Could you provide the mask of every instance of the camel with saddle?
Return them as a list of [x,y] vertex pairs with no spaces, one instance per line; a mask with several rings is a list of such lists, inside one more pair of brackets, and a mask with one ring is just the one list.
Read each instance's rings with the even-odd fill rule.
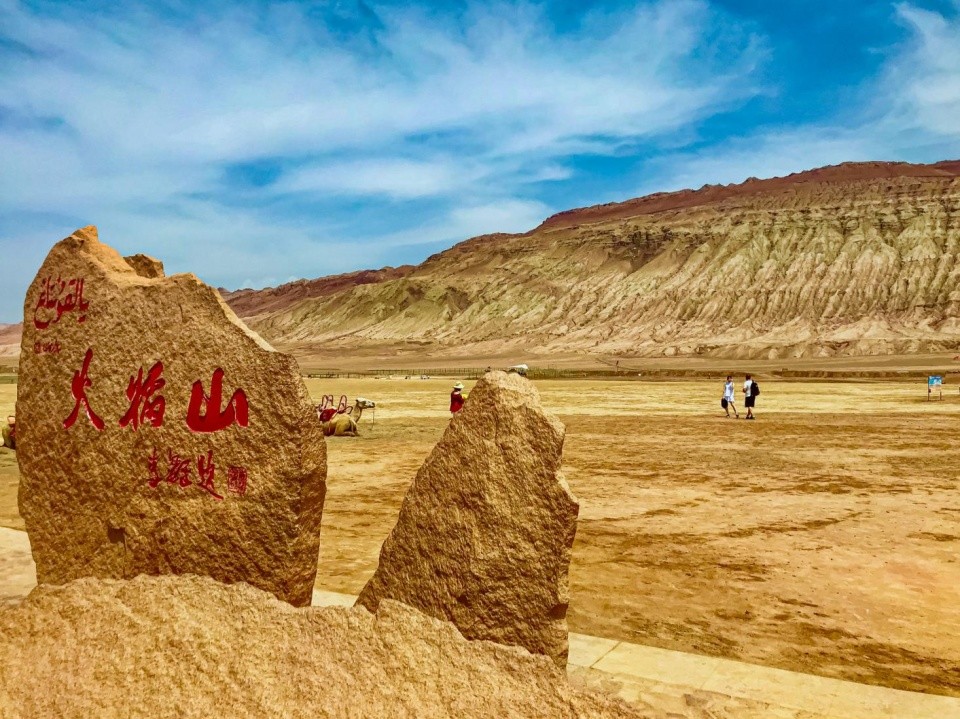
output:
[[324,395],[321,404],[317,406],[318,417],[320,418],[325,436],[358,436],[358,423],[365,409],[373,409],[377,406],[375,402],[358,396],[353,405],[348,405],[346,395],[341,396],[339,403],[335,404],[334,395]]

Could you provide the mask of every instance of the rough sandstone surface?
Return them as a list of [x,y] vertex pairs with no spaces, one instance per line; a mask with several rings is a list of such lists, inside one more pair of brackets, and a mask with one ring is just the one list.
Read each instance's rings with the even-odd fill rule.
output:
[[164,278],[160,262],[139,255],[130,262],[97,240],[95,227],[82,229],[53,247],[27,293],[17,401],[18,460],[20,467],[19,508],[29,534],[39,582],[60,584],[82,576],[129,578],[139,574],[194,573],[226,581],[245,581],[299,606],[309,604],[315,576],[326,473],[325,440],[294,359],[275,351],[236,317],[215,290],[188,273]]
[[464,640],[452,625],[426,616],[405,605],[384,601],[375,616],[360,608],[293,608],[246,584],[223,585],[206,577],[139,577],[130,581],[81,579],[62,587],[39,587],[19,606],[0,610],[0,719],[119,717],[203,717],[472,717],[549,719],[639,717],[640,713],[618,701],[570,687],[563,673],[546,660],[518,648]]
[[566,663],[568,642],[566,616],[568,601],[568,571],[579,507],[560,471],[564,426],[541,408],[539,395],[530,381],[512,373],[490,372],[481,379],[419,471],[403,501],[398,522],[382,546],[378,568],[361,593],[357,603],[374,611],[385,598],[400,601],[435,617],[453,622],[466,638],[523,646],[531,652],[551,656],[561,667]]

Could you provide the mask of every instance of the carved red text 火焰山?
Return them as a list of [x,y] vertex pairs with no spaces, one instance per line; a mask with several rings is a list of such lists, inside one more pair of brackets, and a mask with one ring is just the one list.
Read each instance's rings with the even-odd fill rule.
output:
[[83,405],[87,416],[95,428],[102,431],[104,427],[104,421],[91,409],[86,393],[86,388],[92,387],[92,383],[88,376],[89,368],[93,354],[92,347],[86,351],[81,370],[74,372],[71,387],[71,391],[75,401],[75,405],[71,413],[63,422],[64,429],[69,429],[77,420],[81,405]]
[[143,374],[143,367],[139,368],[137,376],[130,378],[126,392],[130,405],[126,413],[119,421],[121,427],[132,425],[133,430],[137,430],[142,423],[148,423],[155,427],[162,425],[165,408],[165,398],[161,395],[155,396],[165,385],[165,381],[162,377],[163,365],[159,360],[149,370],[145,380]]
[[213,374],[209,396],[204,392],[202,382],[199,380],[193,383],[187,413],[186,422],[189,428],[196,432],[213,432],[221,430],[235,423],[242,427],[248,426],[248,403],[244,391],[238,388],[232,395],[225,408],[221,409],[224,371],[218,367]]

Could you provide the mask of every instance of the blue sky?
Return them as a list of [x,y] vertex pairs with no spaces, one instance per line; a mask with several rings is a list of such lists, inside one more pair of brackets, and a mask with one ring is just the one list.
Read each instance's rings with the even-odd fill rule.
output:
[[50,246],[78,226],[97,224],[101,239],[125,253],[144,252],[164,260],[168,272],[192,271],[213,285],[258,287],[355,269],[416,262],[469,236],[493,231],[527,231],[553,212],[660,191],[776,175],[842,161],[884,159],[923,162],[960,158],[960,0],[779,0],[653,0],[638,2],[363,2],[27,2],[0,0],[0,323],[21,320],[23,293]]

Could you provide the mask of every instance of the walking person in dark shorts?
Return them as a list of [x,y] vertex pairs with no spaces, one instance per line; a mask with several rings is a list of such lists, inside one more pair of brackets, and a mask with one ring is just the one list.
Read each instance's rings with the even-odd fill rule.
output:
[[747,373],[743,387],[743,391],[745,398],[745,405],[747,412],[745,419],[750,420],[756,419],[753,412],[756,396],[759,395],[759,385],[753,380],[751,375]]

